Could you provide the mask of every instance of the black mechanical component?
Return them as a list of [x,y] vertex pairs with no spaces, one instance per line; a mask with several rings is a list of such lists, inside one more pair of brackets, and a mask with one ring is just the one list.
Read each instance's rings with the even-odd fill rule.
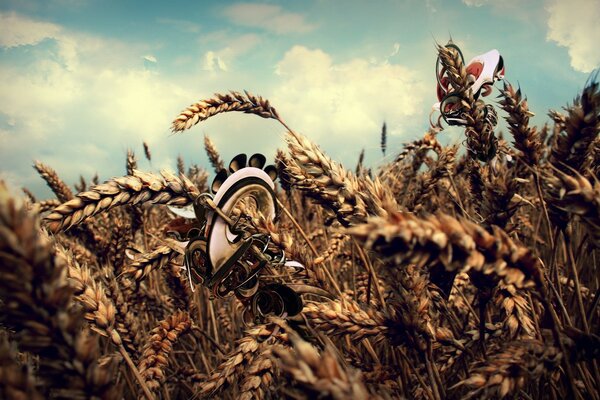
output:
[[[244,320],[248,322],[262,319],[269,315],[282,317],[297,315],[303,308],[302,298],[296,291],[282,282],[284,277],[277,272],[284,267],[290,267],[296,270],[303,268],[298,262],[286,260],[285,254],[270,243],[269,235],[257,233],[255,222],[259,218],[276,221],[278,209],[273,182],[277,177],[277,170],[272,164],[265,167],[266,159],[262,154],[255,154],[248,158],[244,153],[233,158],[228,167],[218,172],[211,186],[213,194],[205,193],[199,196],[193,205],[199,229],[191,235],[185,251],[185,264],[192,286],[202,285],[208,288],[214,297],[225,297],[233,294],[245,305]],[[304,293],[310,293],[310,286],[300,285]],[[320,297],[325,293],[316,292]]]

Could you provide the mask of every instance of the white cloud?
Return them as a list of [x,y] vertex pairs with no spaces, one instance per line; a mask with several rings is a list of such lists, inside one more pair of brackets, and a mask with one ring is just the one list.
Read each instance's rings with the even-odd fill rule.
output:
[[61,30],[59,26],[48,22],[41,22],[22,17],[14,13],[0,13],[0,46],[7,48],[15,47],[25,45],[33,45],[37,44],[43,40],[49,38],[55,38],[59,35]]
[[259,36],[252,34],[247,34],[235,38],[228,41],[229,44],[225,47],[219,50],[210,50],[204,54],[202,68],[207,71],[215,72],[222,71],[229,71],[231,63],[234,63],[236,58],[248,52],[257,46],[261,40]]
[[560,0],[552,0],[547,7],[549,14],[547,39],[554,41],[561,46],[567,47],[571,61],[571,65],[576,71],[589,72],[600,66],[600,23],[600,0],[574,0],[567,2]]
[[466,5],[470,7],[480,7],[489,3],[491,1],[489,0],[462,0],[462,2]]
[[228,67],[226,63],[215,51],[209,51],[204,54],[203,69],[206,71],[212,71],[210,72],[219,71],[227,71]]
[[[167,137],[169,124],[176,113],[193,98],[190,92],[156,72],[148,71],[144,64],[156,62],[156,56],[148,55],[146,46],[93,37],[69,31],[62,27],[11,14],[12,27],[52,27],[45,30],[39,29],[29,36],[15,35],[11,40],[3,36],[4,44],[15,56],[9,60],[0,60],[0,121],[5,125],[0,132],[0,170],[10,171],[10,178],[24,185],[42,188],[42,181],[36,177],[31,166],[32,160],[39,159],[55,168],[68,182],[75,182],[80,172],[89,177],[98,170],[103,178],[123,173],[122,160],[127,147],[139,146],[143,140],[153,143]],[[26,52],[18,47],[23,44],[36,45],[34,61],[20,62],[20,56]],[[49,42],[37,47],[42,38],[48,38]]]
[[418,72],[400,65],[386,63],[372,64],[368,60],[360,58],[341,63],[335,63],[330,55],[319,49],[310,49],[300,46],[296,46],[288,51],[276,67],[276,72],[280,77],[280,83],[271,97],[272,103],[294,128],[317,141],[341,144],[356,153],[362,147],[373,146],[383,121],[386,120],[391,134],[401,134],[423,124],[422,110],[429,108],[423,104],[423,99],[428,95],[427,86]]
[[434,1],[430,0],[426,0],[425,3],[426,8],[432,13],[436,13],[437,12],[437,8],[435,4],[434,5]]
[[225,15],[234,23],[244,26],[261,28],[278,34],[293,33],[304,33],[313,30],[314,26],[305,21],[304,15],[285,11],[279,6],[267,4],[239,3],[228,7],[225,11]]

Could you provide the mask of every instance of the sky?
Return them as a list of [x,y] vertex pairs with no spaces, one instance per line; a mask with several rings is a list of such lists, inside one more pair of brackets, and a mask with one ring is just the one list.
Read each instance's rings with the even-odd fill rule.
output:
[[[226,161],[239,153],[263,152],[271,160],[277,148],[284,148],[284,129],[275,121],[238,113],[219,114],[181,134],[171,135],[170,122],[190,103],[232,90],[245,90],[269,99],[289,126],[320,144],[327,154],[352,169],[362,148],[366,151],[366,164],[375,167],[391,160],[402,144],[419,138],[428,129],[428,118],[435,96],[436,43],[445,44],[450,37],[460,46],[466,60],[495,48],[505,57],[506,80],[523,88],[537,125],[546,122],[548,109],[559,109],[574,100],[593,70],[600,65],[600,0],[497,0],[382,0],[369,2],[352,0],[263,1],[259,2],[215,1],[188,1],[0,0],[0,177],[14,187],[28,187],[43,199],[51,194],[32,167],[35,159],[52,166],[69,185],[77,182],[80,174],[88,180],[97,172],[101,180],[125,174],[125,157],[128,147],[138,154],[140,170],[155,172],[165,168],[175,170],[179,153],[187,163],[209,166],[203,147],[203,135],[209,135]],[[438,136],[447,143],[461,143],[461,131],[452,127]],[[379,147],[381,125],[385,120],[388,130],[388,154],[384,158]],[[143,159],[142,141],[147,141],[152,153],[152,163]],[[495,104],[498,89],[486,100]]]

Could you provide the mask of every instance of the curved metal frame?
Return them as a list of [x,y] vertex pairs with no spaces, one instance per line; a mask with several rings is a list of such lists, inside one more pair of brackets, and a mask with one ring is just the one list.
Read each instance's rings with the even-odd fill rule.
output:
[[[243,216],[233,219],[231,213],[240,200],[252,195],[259,210],[271,221],[277,221],[279,210],[273,182],[275,169],[268,165],[264,170],[258,167],[264,166],[265,157],[255,153],[249,160],[251,166],[246,166],[247,157],[240,155],[236,156],[230,164],[231,175],[222,169],[216,176],[212,186],[217,188],[214,196],[207,193],[202,194],[194,203],[194,210],[198,220],[202,221],[201,234],[191,239],[186,248],[185,261],[191,286],[195,282],[209,288],[215,297],[223,297],[234,293],[254,319],[263,317],[267,314],[274,313],[279,316],[294,315],[302,310],[302,301],[300,294],[289,286],[279,282],[282,278],[272,272],[281,267],[304,267],[295,261],[287,261],[283,251],[275,252],[269,250],[270,236],[263,234],[252,234],[240,226]],[[310,293],[309,285],[299,285],[303,292]],[[322,291],[315,290],[314,294],[322,296]],[[266,301],[272,303],[260,305]]]

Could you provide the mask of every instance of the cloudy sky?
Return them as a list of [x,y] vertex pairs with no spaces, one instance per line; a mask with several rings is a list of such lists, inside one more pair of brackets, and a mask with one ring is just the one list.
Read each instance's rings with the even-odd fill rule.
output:
[[[152,164],[140,160],[140,169],[152,171],[174,167],[178,153],[188,162],[208,163],[202,147],[203,134],[210,135],[226,160],[238,153],[261,151],[270,156],[283,144],[283,130],[276,122],[242,114],[225,114],[212,118],[181,135],[169,135],[170,122],[185,106],[218,92],[244,89],[269,99],[289,125],[321,144],[330,156],[352,166],[362,148],[366,149],[367,163],[376,167],[384,161],[378,148],[381,123],[387,121],[391,153],[427,130],[429,109],[435,101],[435,42],[445,43],[451,35],[468,59],[496,47],[505,58],[507,80],[522,87],[539,124],[545,121],[548,108],[559,108],[571,101],[600,62],[600,0],[540,0],[522,1],[450,0],[384,0],[369,2],[350,0],[268,1],[259,2],[199,1],[150,2],[77,0],[0,0],[0,176],[14,185],[27,186],[43,197],[50,195],[31,167],[35,159],[51,165],[71,185],[81,174],[89,180],[97,171],[101,179],[123,175],[126,149],[131,147],[143,159],[142,141],[148,141],[153,155]],[[447,141],[460,141],[460,131],[442,133]]]

